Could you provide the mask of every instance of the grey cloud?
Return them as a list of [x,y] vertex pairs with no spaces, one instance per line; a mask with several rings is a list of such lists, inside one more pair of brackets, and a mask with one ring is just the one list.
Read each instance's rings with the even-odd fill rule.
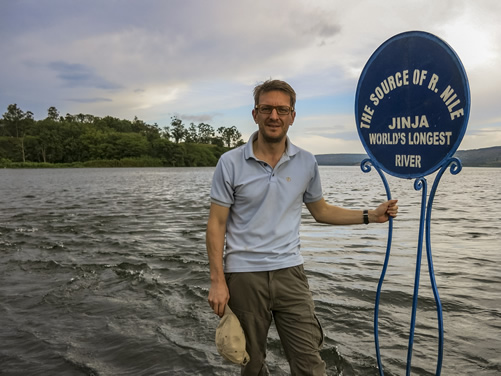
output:
[[342,28],[338,25],[334,24],[322,24],[318,26],[318,32],[320,36],[325,37],[331,37],[336,35],[340,33]]
[[68,99],[68,101],[80,103],[97,103],[108,102],[112,102],[112,99],[108,98],[104,98],[96,97],[94,98],[72,98]]
[[62,80],[67,87],[76,88],[80,87],[95,88],[109,90],[113,90],[121,88],[121,85],[116,84],[105,79],[94,72],[94,69],[83,64],[74,64],[61,61],[56,61],[48,64],[48,67],[52,70],[56,72],[58,78]]
[[311,20],[310,22],[302,20],[296,20],[296,29],[300,31],[301,35],[307,35],[324,39],[333,37],[337,35],[341,32],[341,26],[328,18],[324,15],[320,14],[311,14],[309,18]]
[[198,123],[203,122],[209,122],[213,121],[215,117],[216,117],[221,114],[205,114],[195,115],[179,114],[175,114],[176,117],[184,121],[185,122],[194,122]]
[[[223,6],[214,7],[210,2],[197,2],[196,11],[192,9],[193,3],[178,3],[175,13],[169,12],[165,14],[169,22],[164,22],[152,33],[141,27],[136,28],[133,34],[121,41],[121,49],[135,56],[147,56],[151,62],[149,72],[139,72],[143,77],[168,72],[168,76],[181,80],[195,81],[201,78],[226,76],[230,73],[234,76],[243,75],[262,69],[270,71],[280,69],[284,76],[295,67],[294,58],[303,47],[326,42],[339,34],[341,29],[338,20],[332,13],[298,5],[291,7],[289,1],[278,1],[266,5],[267,12],[256,12],[254,17],[244,16],[259,7],[254,2],[244,1],[242,2],[228,2]],[[185,19],[184,14],[189,14],[189,23],[178,22]],[[278,11],[282,12],[281,17],[275,17]]]

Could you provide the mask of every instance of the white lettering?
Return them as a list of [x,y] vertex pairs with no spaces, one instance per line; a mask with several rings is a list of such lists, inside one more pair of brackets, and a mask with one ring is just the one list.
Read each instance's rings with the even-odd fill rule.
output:
[[425,70],[420,71],[419,69],[415,69],[413,73],[413,84],[416,85],[422,86],[424,80],[426,79],[427,71]]
[[421,156],[419,155],[395,155],[395,166],[398,167],[404,167],[421,168]]
[[[404,85],[409,85],[409,73],[407,69],[401,72],[397,72],[393,75],[389,76],[382,81],[379,86],[376,87],[374,91],[368,98],[373,102],[374,106],[377,106],[383,98],[393,90]],[[418,82],[424,80],[426,76],[424,73],[424,77],[418,77]]]
[[402,82],[402,74],[399,72],[398,71],[395,75],[395,81],[397,86],[400,87],[401,87],[403,83]]
[[432,90],[432,91],[436,92],[439,90],[437,89],[436,88],[436,83],[438,82],[439,76],[435,74],[433,74],[428,85],[428,89]]
[[440,99],[441,97],[445,103],[454,92],[450,85],[443,91],[444,92],[440,95]]
[[460,109],[450,114],[451,118],[451,120],[453,120],[458,117],[463,116],[464,116],[464,109]]
[[369,143],[372,145],[395,145],[399,144],[405,145],[406,139],[405,133],[369,133]]
[[370,107],[366,105],[364,108],[364,111],[362,115],[361,124],[360,128],[370,128],[370,125],[374,111]]
[[442,98],[450,113],[451,119],[452,120],[461,116],[464,116],[464,109],[459,109],[455,111],[454,110],[455,107],[461,103],[460,98],[455,101],[454,101],[457,97],[457,95],[451,87],[449,84],[445,90],[444,90],[440,96],[440,98]]
[[408,134],[408,145],[450,145],[451,141],[452,131],[446,132],[417,132]]
[[426,115],[417,115],[412,118],[411,116],[403,117],[396,117],[392,118],[392,123],[388,125],[388,128],[392,130],[397,129],[414,128],[414,129],[418,128],[422,128],[424,127],[429,128],[429,124]]

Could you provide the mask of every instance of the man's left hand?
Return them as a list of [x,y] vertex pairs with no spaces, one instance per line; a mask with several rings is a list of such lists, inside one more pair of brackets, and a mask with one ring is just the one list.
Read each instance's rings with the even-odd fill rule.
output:
[[390,200],[381,204],[374,210],[369,212],[369,218],[370,222],[381,223],[387,222],[391,216],[393,218],[397,217],[398,212],[398,208],[397,204],[398,200]]

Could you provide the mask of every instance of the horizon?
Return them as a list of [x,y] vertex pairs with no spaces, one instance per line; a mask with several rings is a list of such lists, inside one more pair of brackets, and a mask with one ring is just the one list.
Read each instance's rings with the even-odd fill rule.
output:
[[[458,148],[455,152],[463,152],[480,150],[487,149],[496,148],[500,148],[501,146],[501,145],[496,145],[498,146],[492,146],[480,148],[472,149],[462,149]],[[367,155],[367,152],[360,152],[354,153],[344,152],[342,153],[320,153],[322,154],[316,153],[312,153],[315,155],[319,155],[338,154],[363,154]]]

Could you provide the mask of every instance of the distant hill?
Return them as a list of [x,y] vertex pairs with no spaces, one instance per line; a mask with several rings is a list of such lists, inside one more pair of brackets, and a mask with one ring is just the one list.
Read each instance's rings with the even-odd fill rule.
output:
[[[501,167],[501,146],[470,150],[460,150],[455,153],[455,156],[460,159],[464,167]],[[327,154],[315,155],[316,158],[319,165],[348,166],[355,165],[359,165],[363,159],[367,158],[367,154],[353,154],[346,153],[342,154]]]
[[367,154],[323,154],[319,155],[315,155],[318,164],[321,165],[347,166],[355,165],[359,165],[363,159],[367,158]]
[[463,166],[470,167],[501,167],[501,146],[494,147],[478,149],[462,151],[456,151],[455,156],[461,160]]

